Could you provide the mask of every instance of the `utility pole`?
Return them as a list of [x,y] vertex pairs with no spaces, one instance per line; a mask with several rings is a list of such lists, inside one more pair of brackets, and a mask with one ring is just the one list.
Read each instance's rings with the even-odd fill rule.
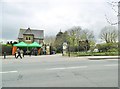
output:
[[[119,40],[118,45],[118,54],[119,56],[118,56],[120,60],[120,1],[118,3],[118,42]],[[120,82],[118,82],[118,87],[120,87]],[[118,64],[120,64],[120,61],[118,61]],[[120,70],[118,73],[119,76],[120,72]],[[119,77],[119,79],[120,79],[120,78]]]
[[[118,30],[120,33],[120,0],[118,3]],[[120,40],[119,41],[120,43]]]
[[118,45],[119,49],[118,48],[119,52],[119,58],[120,56],[120,0],[118,3],[118,41],[119,41]]

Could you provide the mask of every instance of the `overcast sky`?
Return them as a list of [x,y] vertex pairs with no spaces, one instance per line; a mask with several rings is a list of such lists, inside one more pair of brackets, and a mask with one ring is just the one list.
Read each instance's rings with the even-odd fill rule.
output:
[[[45,33],[45,36],[50,35],[56,35],[60,30],[61,28],[61,31],[64,31],[72,27],[73,26],[81,26],[82,28],[86,28],[90,30],[93,30],[97,37],[101,29],[105,26],[109,25],[106,20],[105,18],[105,14],[112,22],[116,22],[117,20],[117,13],[115,13],[111,7],[107,2],[118,1],[120,0],[2,0],[2,39],[5,40],[13,40],[17,39],[20,27],[21,28],[26,28],[30,27],[32,29],[36,29],[40,30],[43,29]],[[117,10],[117,7],[114,8]]]

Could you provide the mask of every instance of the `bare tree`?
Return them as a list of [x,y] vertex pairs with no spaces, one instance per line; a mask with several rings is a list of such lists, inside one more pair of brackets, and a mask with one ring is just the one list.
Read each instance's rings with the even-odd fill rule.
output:
[[87,30],[89,29],[84,29],[84,30],[79,26],[75,27],[72,27],[72,28],[68,30],[68,34],[70,37],[69,38],[72,42],[72,44],[76,44],[81,40],[83,40],[94,41],[94,36],[93,31]]
[[106,26],[108,27],[104,27],[101,31],[100,35],[101,39],[105,41],[107,43],[113,43],[117,41],[118,33],[117,29],[113,26]]
[[[73,49],[79,50],[81,46],[82,48],[83,49],[86,51],[88,50],[91,44],[91,42],[92,44],[94,40],[94,36],[93,31],[91,31],[87,29],[83,29],[79,26],[75,26],[69,29],[68,30],[69,40],[70,44],[73,48]],[[81,43],[79,42],[83,42],[83,44]],[[86,42],[87,40],[87,44]],[[74,51],[76,50],[72,50]]]
[[69,36],[69,40],[72,46],[73,46],[77,45],[80,39],[80,33],[82,29],[80,26],[75,26],[67,30]]
[[53,44],[55,40],[55,36],[46,36],[44,40],[46,44]]
[[[116,16],[114,17],[118,18],[116,17],[120,15],[119,5],[120,1],[118,2],[107,2],[108,4],[108,6],[109,4],[114,13],[116,13]],[[111,25],[116,25],[120,23],[120,21],[119,20],[114,22],[109,19],[111,18],[107,18],[109,17],[105,14],[106,21]],[[117,9],[118,7],[118,11]]]
[[91,31],[87,29],[83,30],[82,30],[80,35],[80,39],[83,40],[87,40],[91,41],[94,40],[94,36],[93,31]]

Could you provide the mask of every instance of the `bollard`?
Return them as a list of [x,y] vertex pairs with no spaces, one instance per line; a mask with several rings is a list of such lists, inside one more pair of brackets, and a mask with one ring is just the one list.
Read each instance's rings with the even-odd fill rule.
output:
[[68,54],[69,58],[70,56],[70,51]]
[[4,52],[4,59],[6,59],[6,52]]

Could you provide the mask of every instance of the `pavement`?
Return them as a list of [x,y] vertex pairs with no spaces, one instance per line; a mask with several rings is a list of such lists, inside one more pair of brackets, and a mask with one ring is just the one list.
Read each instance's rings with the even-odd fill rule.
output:
[[[74,58],[85,59],[119,59],[119,56],[87,56],[73,57],[71,56],[70,58]],[[58,54],[54,55],[42,55],[36,56],[32,56],[32,58],[35,57],[47,57],[52,56],[52,57],[57,55],[57,58],[58,57],[62,56],[61,54]],[[8,55],[7,57],[6,55],[6,59],[12,59],[16,58],[12,55]],[[0,59],[4,59],[4,57],[2,56],[0,56]],[[24,57],[29,57],[29,58],[31,57],[27,55]],[[62,57],[68,58],[67,56],[64,56]]]
[[97,57],[92,57],[66,57],[59,55],[43,55],[41,56],[30,56],[32,57],[26,56],[22,59],[18,58],[19,59],[15,59],[14,56],[7,56],[7,59],[2,59],[2,72],[0,72],[1,75],[2,73],[2,86],[5,87],[117,87],[118,85],[118,61],[117,56],[106,57],[108,59],[105,59],[105,56],[102,56],[96,58],[104,58],[103,59],[105,60],[90,60],[88,59]]

